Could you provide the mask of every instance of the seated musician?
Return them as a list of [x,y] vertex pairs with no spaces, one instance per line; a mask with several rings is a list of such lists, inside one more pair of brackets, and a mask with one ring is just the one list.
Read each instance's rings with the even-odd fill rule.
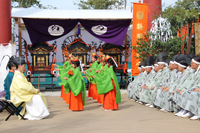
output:
[[22,105],[23,109],[21,110],[20,114],[24,116],[24,118],[28,119],[29,120],[39,120],[44,118],[48,116],[49,114],[49,110],[48,112],[46,100],[42,93],[41,94],[40,89],[35,89],[33,85],[29,82],[27,80],[23,73],[26,71],[25,63],[25,59],[21,57],[17,57],[13,59],[14,65],[15,63],[16,68],[13,79],[11,84],[10,91],[11,95],[11,99],[12,103],[16,106],[20,105],[23,101],[24,102],[26,103]]

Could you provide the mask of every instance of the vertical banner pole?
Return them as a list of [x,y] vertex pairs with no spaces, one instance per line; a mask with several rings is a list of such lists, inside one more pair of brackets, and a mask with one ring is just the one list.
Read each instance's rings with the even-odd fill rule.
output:
[[[147,30],[148,22],[149,6],[148,4],[137,3],[133,3],[133,20],[132,37],[132,46],[137,46],[137,41],[140,41],[138,40],[144,38],[145,35]],[[136,49],[132,49],[132,76],[137,76],[139,73],[138,67],[140,63],[139,59],[134,58],[136,57],[140,57],[139,56],[137,53]]]
[[18,18],[18,30],[19,34],[18,32],[19,36],[19,40],[18,38],[19,42],[18,40],[19,46],[19,56],[22,56],[22,35],[21,24],[21,20],[22,19]]

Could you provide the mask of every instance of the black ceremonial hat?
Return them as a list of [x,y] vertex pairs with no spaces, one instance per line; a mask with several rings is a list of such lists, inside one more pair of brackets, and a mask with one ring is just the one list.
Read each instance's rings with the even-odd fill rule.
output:
[[154,65],[154,63],[156,59],[156,57],[154,56],[150,56],[145,60],[146,62],[145,66],[150,66]]
[[185,59],[187,63],[187,65],[191,66],[191,60],[193,59],[188,57]]
[[158,55],[157,59],[158,57],[158,64],[161,63],[163,63],[164,64],[168,56],[168,52],[162,52]]
[[141,68],[143,66],[145,66],[146,62],[144,61],[143,60],[140,64]]
[[185,69],[188,65],[186,60],[181,60],[178,65],[182,67],[185,67]]
[[175,59],[179,56],[178,55],[174,55],[170,61],[169,63],[175,64],[174,63]]
[[175,60],[175,62],[181,62],[179,61],[184,60],[188,57],[184,54],[179,54]]
[[166,60],[166,62],[169,66],[170,61],[171,60]]
[[196,55],[193,59],[197,62],[200,63],[200,54]]
[[10,67],[15,65],[13,61],[15,57],[16,58],[17,57],[13,56],[9,59],[9,60],[7,64],[7,67],[10,68],[12,68]]
[[178,56],[179,55],[174,55],[171,60],[171,61],[175,61],[175,60]]
[[154,63],[154,64],[158,64],[158,59],[157,57]]
[[15,57],[13,60],[13,61],[16,66],[20,65],[25,64],[25,58],[23,57]]
[[194,59],[195,55],[194,53],[189,53],[191,54],[187,54],[187,57],[192,59],[193,57]]

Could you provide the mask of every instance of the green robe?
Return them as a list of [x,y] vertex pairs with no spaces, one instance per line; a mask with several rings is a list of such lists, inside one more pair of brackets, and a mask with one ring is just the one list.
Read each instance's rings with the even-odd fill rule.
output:
[[[63,66],[58,66],[59,72],[60,74],[66,71],[66,69],[68,69],[69,67],[71,67],[71,64],[69,63],[69,61],[66,61],[64,63]],[[64,67],[64,66],[66,66]]]
[[[99,72],[95,74],[95,79],[97,78],[100,78],[101,76],[104,75],[105,72],[107,71],[108,68],[108,66],[106,65],[101,68],[100,72]],[[104,89],[104,88],[100,88],[100,87],[103,87],[101,86],[101,82],[98,82],[97,80],[96,85],[97,85],[97,91],[99,87],[100,89]],[[96,80],[95,80],[96,81]]]
[[96,72],[95,77],[101,75],[102,75],[107,71],[108,67],[107,65],[102,66],[101,64],[101,67],[97,70],[99,70],[101,71],[97,73]]
[[70,78],[69,77],[68,71],[71,70],[73,71],[74,69],[71,65],[70,63],[64,70],[64,71],[58,73],[60,73],[60,77],[59,77],[61,81],[61,82],[57,84],[61,85],[59,86],[64,85],[66,84],[66,80],[64,80],[64,77]]
[[[96,61],[93,63],[92,64],[88,70],[87,68],[86,72],[89,74],[86,74],[88,81],[89,82],[93,84],[95,84],[95,80],[92,78],[90,77],[93,76],[94,76],[95,72],[95,71],[98,66],[99,65],[97,61]],[[95,69],[90,72],[88,71],[91,69]]]
[[73,70],[73,75],[69,77],[64,87],[65,89],[65,93],[68,94],[70,90],[72,91],[73,95],[77,96],[81,93],[82,93],[83,103],[84,106],[86,106],[86,91],[85,82],[79,68],[77,68]]
[[[69,77],[69,75],[67,74],[68,71],[71,68],[71,64],[69,63],[69,61],[66,61],[64,62],[63,66],[58,66],[58,69],[59,69],[59,74],[60,74],[60,76],[59,78],[62,81],[59,84],[60,86],[65,84],[65,80],[64,80],[64,77]],[[65,66],[65,67],[64,67]]]
[[106,64],[105,67],[104,65],[102,69],[101,69],[99,74],[102,75],[107,71],[108,67]]
[[97,67],[96,70],[101,70],[102,62],[100,62]]
[[[102,68],[102,63],[101,63],[99,64],[98,65],[96,69],[95,68],[93,75],[91,75],[95,77],[97,76],[101,73],[96,73],[97,70],[103,71],[100,69],[102,69],[101,66]],[[96,83],[95,79],[94,80]],[[105,66],[107,66],[106,64]]]
[[116,89],[116,103],[120,103],[121,101],[121,94],[120,89],[116,75],[113,69],[113,67],[109,67],[103,74],[96,77],[95,78],[96,82],[98,86],[97,88],[98,90],[98,94],[105,94],[114,89],[112,82],[111,78],[112,79],[113,79]]

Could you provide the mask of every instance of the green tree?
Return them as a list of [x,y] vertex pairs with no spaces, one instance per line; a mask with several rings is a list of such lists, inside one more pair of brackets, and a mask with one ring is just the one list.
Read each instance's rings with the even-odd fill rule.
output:
[[[200,12],[200,0],[177,0],[174,5],[170,5],[169,7],[165,8],[163,12],[162,11],[162,15],[164,18],[168,18],[172,26],[171,27],[172,32],[174,36],[176,36],[180,25],[180,29],[183,25],[185,25],[189,24],[189,33],[191,32],[192,28],[192,22],[197,20],[199,16],[198,15]],[[191,39],[192,40],[193,40],[192,42],[194,42],[194,38],[193,39],[191,33],[186,39],[184,42],[185,42],[185,49],[187,49],[187,51],[186,53],[194,52],[194,44],[195,43],[191,43]],[[188,44],[187,42],[188,40]]]
[[52,5],[48,5],[46,6],[42,6],[43,9],[57,9],[57,7],[53,7]]
[[[169,39],[168,40],[164,42],[160,40],[152,41],[150,38],[148,41],[146,41],[149,36],[151,35],[150,31],[145,37],[145,39],[141,39],[138,41],[137,42],[137,46],[133,46],[133,49],[137,50],[137,52],[139,55],[139,57],[134,57],[141,60],[145,60],[148,56],[157,56],[159,53],[164,51],[169,53],[168,58],[169,59],[171,59],[174,55],[179,54],[182,52],[181,47],[183,43],[180,37],[176,37]],[[152,43],[153,42],[153,45]]]
[[22,7],[26,8],[33,7],[37,7],[42,8],[42,3],[41,5],[39,0],[12,0],[12,7]]
[[[171,23],[171,27],[173,38],[171,38],[165,42],[161,40],[157,39],[156,41],[154,40],[149,39],[149,36],[153,36],[151,32],[148,32],[145,39],[141,39],[137,42],[137,46],[132,47],[137,50],[137,52],[140,56],[134,58],[138,58],[144,60],[148,57],[152,55],[157,56],[157,54],[163,51],[167,51],[169,54],[169,58],[176,54],[180,54],[182,52],[181,48],[183,44],[183,43],[180,37],[177,37],[178,28],[183,26],[184,23],[185,25],[189,23],[190,29],[189,29],[191,33],[192,21],[194,21],[194,16],[196,20],[197,20],[199,16],[198,15],[200,12],[200,0],[177,0],[174,4],[167,7],[162,11],[162,16],[163,18],[167,18],[170,23]],[[188,45],[187,47],[187,39],[189,38],[186,38],[185,43],[184,54],[186,50],[186,49],[190,49],[186,52],[193,52],[194,50],[194,46],[192,45]],[[160,17],[156,11],[155,14],[154,18]]]
[[41,5],[39,0],[12,0],[12,4],[11,2],[13,8],[14,7],[20,7],[27,8],[32,7],[44,9],[57,9],[57,8],[52,6],[52,5],[43,6],[42,3]]
[[161,17],[159,17],[152,22],[153,26],[150,31],[151,32],[147,32],[147,34],[145,37],[145,39],[141,39],[138,41],[137,42],[137,46],[132,47],[137,50],[137,52],[139,55],[139,57],[135,57],[144,60],[149,56],[153,56],[152,55],[156,56],[161,52],[165,51],[169,53],[168,56],[170,60],[174,55],[178,54],[182,51],[181,47],[183,44],[183,43],[180,37],[175,36],[173,37],[172,35],[171,26],[168,20]]
[[79,6],[79,9],[120,9],[124,8],[125,2],[124,0],[79,0],[78,2],[74,2],[74,4]]
[[[167,18],[170,22],[172,26],[171,29],[173,33],[174,37],[177,33],[179,24],[181,24],[181,26],[188,23],[188,20],[193,21],[194,16],[195,17],[197,21],[198,17],[199,12],[200,14],[200,0],[177,0],[174,5],[171,5],[165,8],[162,12],[162,17]],[[191,27],[191,22],[190,25]]]

